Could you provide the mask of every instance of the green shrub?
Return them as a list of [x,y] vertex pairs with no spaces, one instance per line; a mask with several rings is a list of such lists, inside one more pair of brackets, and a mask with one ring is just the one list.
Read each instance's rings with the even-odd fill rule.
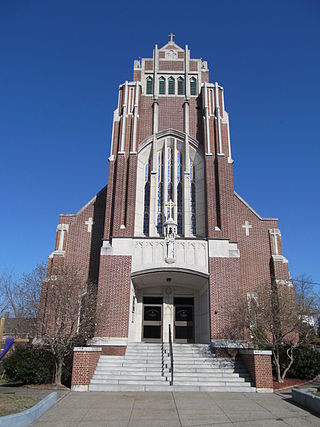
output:
[[313,379],[320,374],[320,353],[316,351],[311,348],[302,347],[295,350],[294,355],[294,361],[288,373],[288,376],[294,378],[299,378],[309,380]]
[[4,359],[3,364],[5,372],[5,376],[8,381],[15,382],[20,382],[24,384],[34,384],[51,383],[54,372],[54,360],[51,353],[48,350],[31,348],[17,347],[13,352]]
[[[309,380],[313,379],[320,374],[320,353],[314,350],[310,347],[299,347],[294,350],[294,361],[291,367],[286,376],[289,378],[296,378]],[[280,362],[282,366],[282,370],[287,366],[289,361],[286,353],[287,347],[283,346],[280,352]],[[273,375],[276,375],[274,363],[273,365]]]

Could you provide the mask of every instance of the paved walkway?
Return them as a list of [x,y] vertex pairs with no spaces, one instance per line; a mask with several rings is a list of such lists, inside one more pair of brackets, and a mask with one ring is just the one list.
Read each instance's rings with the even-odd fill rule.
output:
[[36,422],[31,426],[44,427],[112,427],[136,426],[143,427],[203,426],[226,427],[236,426],[243,427],[296,426],[300,427],[309,426],[320,426],[320,419],[290,402],[285,395],[270,394],[238,393],[148,392],[143,393],[133,392],[102,392],[80,393],[70,392]]

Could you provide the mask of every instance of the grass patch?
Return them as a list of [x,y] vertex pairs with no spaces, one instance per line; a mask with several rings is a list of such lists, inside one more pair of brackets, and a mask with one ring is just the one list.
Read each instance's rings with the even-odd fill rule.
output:
[[12,395],[0,394],[0,416],[4,416],[19,412],[29,408],[35,405],[40,399],[32,397],[24,396],[18,396]]

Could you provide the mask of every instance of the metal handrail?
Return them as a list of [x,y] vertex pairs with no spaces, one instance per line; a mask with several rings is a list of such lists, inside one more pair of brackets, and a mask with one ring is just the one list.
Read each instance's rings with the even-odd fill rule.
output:
[[163,339],[162,337],[161,346],[161,375],[164,376],[164,354],[165,352]]
[[172,336],[171,330],[171,326],[169,323],[169,349],[171,365],[170,371],[171,373],[171,379],[170,384],[172,387],[173,383],[173,370],[174,366],[173,353]]

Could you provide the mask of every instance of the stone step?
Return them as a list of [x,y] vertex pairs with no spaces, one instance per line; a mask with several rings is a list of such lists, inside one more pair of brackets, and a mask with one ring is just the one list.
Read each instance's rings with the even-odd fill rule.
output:
[[[141,375],[136,374],[128,375],[109,375],[111,374],[104,375],[98,374],[94,374],[92,379],[92,383],[96,383],[110,381],[166,381],[167,377],[168,378],[172,376],[168,373],[167,375],[162,376],[158,374],[157,376]],[[206,377],[190,377],[186,376],[184,377],[180,377],[174,376],[174,384],[179,384],[192,383],[190,384],[199,383],[226,383],[226,382],[243,384],[244,383],[249,384],[250,382],[246,382],[245,378],[234,377],[213,377],[215,376],[204,378]]]
[[192,386],[181,385],[177,386],[161,385],[123,385],[101,384],[95,384],[89,386],[89,391],[171,391],[181,391],[188,392],[186,391],[215,392],[256,392],[255,387],[231,386]]
[[158,375],[138,375],[140,374],[125,375],[121,374],[115,375],[106,374],[108,375],[102,374],[104,375],[98,374],[94,374],[91,380],[96,382],[102,380],[100,381],[107,380],[131,380],[144,381],[142,380],[154,381],[158,380],[160,381],[164,381],[166,380],[166,376],[162,376],[158,372]]
[[[104,370],[100,370],[96,371],[94,375],[128,375],[135,374],[140,375],[157,376],[161,375],[162,370],[158,369],[156,370],[146,369],[133,369],[129,370],[119,369],[108,369]],[[163,371],[165,372],[163,373],[168,374],[169,370],[167,369]]]

